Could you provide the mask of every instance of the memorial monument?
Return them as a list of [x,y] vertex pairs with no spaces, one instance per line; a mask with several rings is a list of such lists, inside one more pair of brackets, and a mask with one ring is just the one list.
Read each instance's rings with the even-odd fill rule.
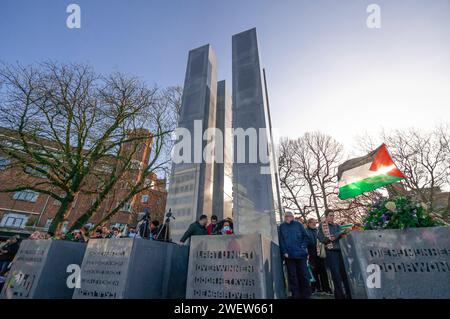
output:
[[360,232],[353,232],[347,237],[341,241],[341,247],[352,293],[352,298],[357,299],[450,299],[450,227],[428,227],[426,228],[413,228],[401,230],[383,230],[379,231],[371,230]]
[[213,213],[221,220],[232,216],[232,155],[231,144],[232,134],[231,130],[232,126],[231,97],[229,93],[229,89],[226,85],[225,79],[217,83],[216,128],[222,133],[223,137],[222,141],[216,145],[217,153],[214,155],[221,158],[215,158],[214,169],[213,203]]
[[284,279],[278,241],[278,235],[275,217],[279,208],[277,201],[277,192],[272,146],[270,142],[270,125],[263,81],[260,66],[256,30],[252,29],[232,36],[232,68],[233,74],[232,115],[233,139],[233,218],[235,235],[221,236],[192,236],[190,245],[189,262],[186,298],[214,298],[237,299],[272,298],[283,298],[285,294]]
[[185,298],[188,255],[188,247],[184,247],[171,243],[142,239],[123,238],[119,239],[90,239],[81,267],[81,282],[80,288],[75,289],[73,299],[125,299],[129,298],[138,299]]
[[[255,130],[257,141],[249,139],[243,150],[238,147],[243,144],[236,134],[234,140],[233,183],[234,188],[233,205],[233,216],[236,226],[236,232],[240,234],[249,234],[260,233],[278,244],[277,227],[275,217],[279,208],[275,175],[275,169],[272,157],[273,150],[270,141],[270,128],[268,116],[267,102],[264,95],[264,86],[260,64],[256,28],[232,36],[232,66],[233,88],[233,128],[246,131]],[[256,152],[256,161],[251,162],[252,152]],[[245,156],[245,162],[240,161],[240,156]]]
[[183,161],[174,161],[169,182],[168,198],[166,207],[171,209],[173,214],[176,218],[171,225],[171,236],[174,241],[178,241],[190,224],[203,214],[211,216],[213,209],[213,188],[214,166],[212,162],[207,163],[203,157],[203,149],[211,138],[210,133],[206,132],[206,139],[202,139],[207,129],[216,126],[216,99],[217,89],[215,56],[209,44],[189,51],[188,62],[186,72],[182,98],[181,112],[178,124],[178,129],[183,129],[191,134],[188,136],[177,136],[177,142],[183,139],[190,142],[190,149],[179,150],[175,145],[174,156],[183,159]]
[[69,265],[80,265],[86,248],[86,244],[67,241],[53,240],[24,240],[21,244],[8,275],[0,297],[7,299],[71,299],[74,290],[67,285],[67,279],[69,275],[68,268]]

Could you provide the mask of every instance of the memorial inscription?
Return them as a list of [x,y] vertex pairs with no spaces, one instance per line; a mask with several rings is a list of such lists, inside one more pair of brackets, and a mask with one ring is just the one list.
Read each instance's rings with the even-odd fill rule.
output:
[[1,296],[3,298],[62,298],[71,298],[73,291],[66,285],[67,273],[67,266],[73,264],[80,265],[82,260],[86,245],[67,241],[45,240],[26,240],[22,242],[7,278]]
[[89,245],[84,258],[81,275],[81,288],[77,290],[77,297],[84,298],[123,298],[125,287],[124,283],[127,275],[129,260],[133,244],[132,240],[122,241],[124,240],[93,240]]
[[91,299],[162,298],[181,298],[185,297],[188,256],[188,248],[170,243],[140,239],[123,238],[111,240],[99,239],[90,241],[81,268],[81,288],[75,289],[74,298]]
[[[207,299],[211,298],[234,299],[254,299],[279,297],[282,293],[275,291],[274,287],[268,287],[267,283],[274,284],[279,267],[273,263],[270,249],[264,249],[263,241],[270,241],[259,234],[253,235],[221,236],[193,236],[191,242],[187,292],[187,298],[194,298]],[[270,263],[270,270],[266,269]]]
[[[411,229],[355,232],[343,240],[342,249],[352,291],[352,297],[357,298],[371,298],[375,299],[386,298],[450,298],[450,227],[433,227],[431,228],[417,228]],[[371,282],[374,272],[369,270],[375,267],[379,271],[379,281],[376,285]]]

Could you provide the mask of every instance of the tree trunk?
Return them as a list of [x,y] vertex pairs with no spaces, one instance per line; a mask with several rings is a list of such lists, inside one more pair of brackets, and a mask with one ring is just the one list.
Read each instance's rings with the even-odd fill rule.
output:
[[60,228],[60,226],[64,219],[64,217],[69,207],[72,203],[75,197],[68,195],[61,202],[61,204],[57,212],[54,217],[50,226],[47,232],[48,234],[53,235],[54,235],[56,231]]

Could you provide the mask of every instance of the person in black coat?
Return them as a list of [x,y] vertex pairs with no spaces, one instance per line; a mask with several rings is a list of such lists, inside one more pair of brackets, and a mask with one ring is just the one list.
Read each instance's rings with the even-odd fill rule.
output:
[[0,253],[0,275],[4,275],[6,273],[8,265],[12,262],[19,248],[19,245],[18,236],[12,236],[12,237],[8,239],[7,243],[1,248]]
[[305,230],[302,224],[294,220],[294,216],[292,212],[285,212],[284,222],[280,225],[279,232],[279,238],[280,250],[285,262],[288,274],[288,279],[289,285],[293,298],[307,299],[311,297],[307,264],[307,256],[308,258],[307,246],[309,245],[310,239]]
[[198,235],[208,235],[208,233],[206,227],[208,220],[207,216],[205,215],[201,215],[198,220],[191,224],[184,234],[180,240],[180,243],[183,244],[189,239],[193,236]]
[[[340,246],[340,240],[344,234],[346,234],[348,230],[342,230],[339,224],[334,223],[334,212],[328,209],[325,213],[325,221],[320,224],[318,235],[319,241],[326,245],[326,262],[331,274],[331,278],[333,282],[335,299],[351,299],[351,293],[347,275],[346,272]],[[326,224],[328,231],[323,230]]]
[[317,226],[317,222],[314,218],[310,218],[307,222],[306,230],[311,239],[308,248],[309,261],[311,266],[313,275],[316,281],[311,285],[313,292],[320,292],[331,293],[328,277],[326,269],[325,259],[318,256],[317,247],[317,232],[318,234]]

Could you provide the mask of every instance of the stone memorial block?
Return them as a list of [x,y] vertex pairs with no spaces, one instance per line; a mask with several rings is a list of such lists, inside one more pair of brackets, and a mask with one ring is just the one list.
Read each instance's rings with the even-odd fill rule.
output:
[[69,288],[67,284],[67,278],[73,272],[67,272],[67,267],[72,264],[80,265],[86,248],[86,244],[59,240],[24,240],[21,244],[18,252],[13,262],[12,267],[8,274],[1,296],[2,298],[13,299],[31,298],[46,299],[52,299],[56,298],[61,299],[71,299],[73,292],[73,288]]
[[392,298],[423,299],[450,298],[450,227],[431,227],[429,228],[414,228],[402,230],[392,230],[353,232],[341,241],[341,246],[344,258],[344,262],[349,278],[353,298],[362,299],[368,298],[373,299]]
[[74,292],[74,299],[95,299],[99,298],[118,299],[185,298],[188,257],[188,247],[182,247],[176,244],[142,239],[122,238],[124,239],[100,239],[90,240],[83,261],[81,269],[81,287]]
[[249,235],[209,236],[193,236],[191,239],[186,297],[192,299],[240,299],[283,298],[285,294],[283,275],[279,247],[267,238],[259,234]]

